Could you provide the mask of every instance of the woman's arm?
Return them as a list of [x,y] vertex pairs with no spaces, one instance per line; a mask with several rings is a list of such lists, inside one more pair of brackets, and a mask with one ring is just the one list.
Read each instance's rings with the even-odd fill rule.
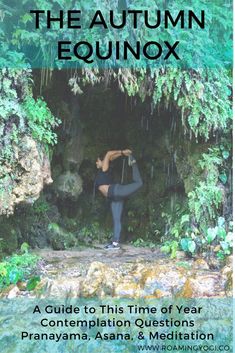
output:
[[108,151],[105,156],[103,160],[102,170],[105,172],[106,171],[109,169],[109,165],[110,161],[111,161],[121,156],[122,155],[122,151],[120,150],[116,150],[114,151]]
[[127,156],[133,153],[132,152],[130,149],[124,149],[126,150],[114,151],[109,151],[113,153],[111,156],[110,161],[112,161],[117,158],[121,156]]
[[105,156],[103,160],[103,164],[102,169],[104,172],[108,170],[109,168],[109,162],[114,160],[119,157],[123,155],[123,156],[127,156],[131,154],[132,153],[131,150],[127,149],[123,150],[116,150],[108,151]]

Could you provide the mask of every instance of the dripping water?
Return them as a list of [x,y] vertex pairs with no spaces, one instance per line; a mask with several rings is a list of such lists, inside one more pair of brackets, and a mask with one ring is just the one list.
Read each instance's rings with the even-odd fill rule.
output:
[[153,179],[154,175],[154,165],[152,160],[150,175],[151,175],[151,179]]

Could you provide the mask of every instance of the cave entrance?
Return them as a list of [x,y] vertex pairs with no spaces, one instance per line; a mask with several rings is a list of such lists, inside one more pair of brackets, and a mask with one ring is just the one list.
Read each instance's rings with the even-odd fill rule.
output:
[[[153,106],[151,96],[142,102],[138,96],[130,97],[122,92],[115,81],[85,86],[82,94],[74,95],[68,85],[67,75],[64,71],[54,73],[51,83],[41,92],[54,114],[63,121],[58,131],[58,144],[55,148],[52,161],[52,176],[55,183],[45,191],[51,195],[51,200],[57,205],[62,217],[73,219],[81,219],[86,225],[96,221],[105,227],[111,228],[111,214],[107,211],[109,206],[101,196],[97,194],[94,201],[93,188],[96,171],[95,162],[98,156],[102,157],[107,150],[126,148],[131,148],[138,161],[144,184],[143,189],[126,202],[124,216],[124,226],[125,238],[148,237],[158,241],[167,232],[167,228],[183,207],[186,195],[181,172],[181,158],[183,146],[184,134],[181,123],[180,114],[173,102],[168,105],[164,102],[156,107]],[[115,181],[126,183],[131,180],[131,171],[125,160],[121,158],[113,162]],[[72,190],[75,183],[78,187]],[[63,191],[62,185],[67,185]]]

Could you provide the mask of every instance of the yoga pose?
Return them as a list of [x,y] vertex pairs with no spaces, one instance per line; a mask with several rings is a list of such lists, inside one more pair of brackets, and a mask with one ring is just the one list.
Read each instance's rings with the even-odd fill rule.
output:
[[[121,223],[121,219],[123,208],[124,200],[131,195],[137,191],[143,184],[136,161],[132,155],[132,151],[128,149],[116,151],[108,151],[103,159],[97,158],[96,165],[99,171],[96,177],[95,184],[96,188],[107,198],[111,201],[111,208],[113,220],[113,236],[112,243],[107,245],[105,248],[108,249],[120,249],[119,243],[122,225]],[[110,172],[109,167],[111,162],[120,156],[124,156],[128,157],[129,164],[132,168],[132,174],[133,182],[129,184],[124,185],[120,184],[114,184]]]

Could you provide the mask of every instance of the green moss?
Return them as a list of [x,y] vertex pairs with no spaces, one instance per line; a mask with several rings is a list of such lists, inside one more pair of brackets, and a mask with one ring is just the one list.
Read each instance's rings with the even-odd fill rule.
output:
[[0,254],[10,254],[16,250],[18,246],[18,243],[19,229],[17,229],[11,218],[11,220],[7,219],[1,220],[0,225]]
[[63,250],[68,249],[77,245],[77,240],[74,235],[70,232],[68,232],[56,223],[51,223],[48,225],[48,229],[51,235],[50,238],[51,245],[54,250]]

